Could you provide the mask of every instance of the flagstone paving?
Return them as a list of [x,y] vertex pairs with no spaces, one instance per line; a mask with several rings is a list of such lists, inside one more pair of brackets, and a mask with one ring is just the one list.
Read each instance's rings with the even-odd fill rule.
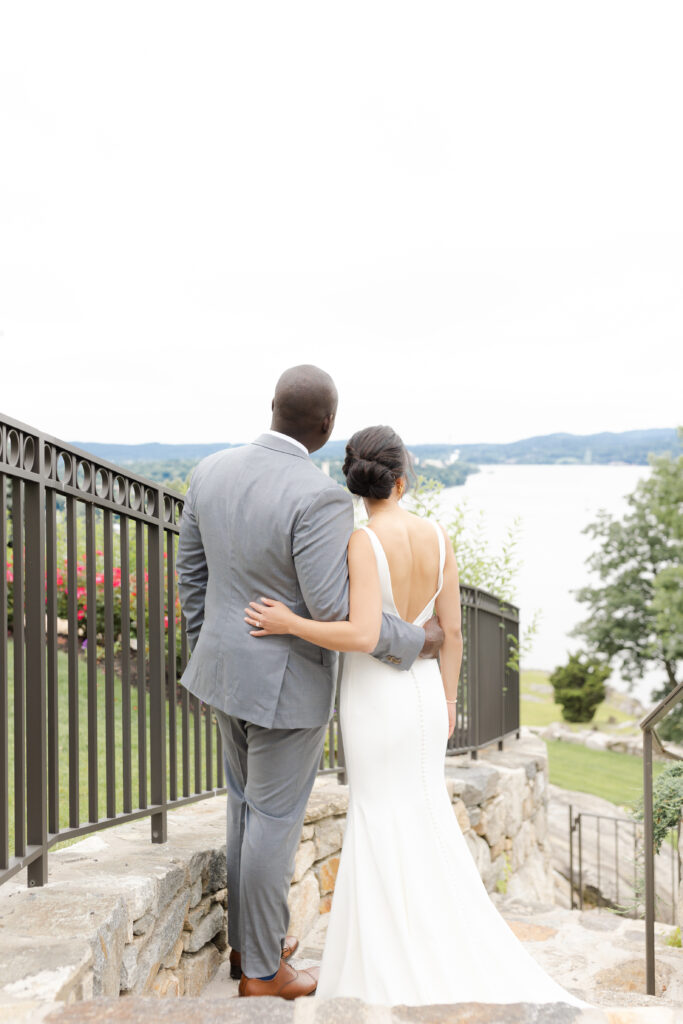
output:
[[[231,980],[225,962],[199,998],[157,999],[134,997],[84,1002],[55,1009],[54,1004],[14,1010],[21,1015],[11,1017],[12,1007],[0,1007],[0,1023],[27,1024],[44,1020],[48,1024],[88,1024],[94,1022],[117,1024],[149,1024],[162,1019],[169,1024],[321,1024],[548,1024],[683,1024],[683,950],[663,945],[672,927],[657,924],[657,996],[644,995],[644,924],[606,911],[572,911],[558,906],[533,904],[496,895],[495,900],[510,926],[547,971],[568,990],[592,1004],[593,1010],[580,1010],[565,1004],[532,1005],[459,1004],[437,1007],[378,1007],[347,999],[327,1000],[304,999],[292,1004],[273,999],[237,1000],[237,983]],[[295,966],[303,966],[320,961],[328,918],[325,914],[303,941]]]

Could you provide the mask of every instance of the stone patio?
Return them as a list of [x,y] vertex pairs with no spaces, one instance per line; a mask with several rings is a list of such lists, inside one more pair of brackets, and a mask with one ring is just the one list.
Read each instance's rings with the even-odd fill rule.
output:
[[[136,996],[86,1001],[55,1009],[54,1005],[20,1004],[0,1006],[0,1022],[74,1024],[99,1021],[120,1024],[144,1024],[162,1017],[171,1024],[248,1024],[253,1021],[262,1024],[448,1024],[683,1024],[683,950],[663,944],[672,927],[657,924],[657,996],[644,995],[644,922],[622,918],[606,910],[573,911],[554,905],[535,904],[497,895],[493,897],[513,931],[548,972],[566,988],[592,1004],[594,1009],[581,1011],[566,1004],[536,1005],[457,1004],[450,1006],[408,1007],[377,1007],[346,999],[322,1001],[312,999],[290,1004],[277,1000],[237,1000],[237,983],[230,979],[227,963],[223,963],[200,997],[162,1001]],[[323,915],[302,943],[297,966],[319,963],[329,915]]]

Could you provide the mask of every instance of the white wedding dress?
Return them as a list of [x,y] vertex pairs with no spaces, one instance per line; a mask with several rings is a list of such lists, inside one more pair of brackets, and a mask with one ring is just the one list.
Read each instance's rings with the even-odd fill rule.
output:
[[[448,730],[447,707],[437,661],[418,659],[409,671],[399,671],[362,653],[345,654],[340,697],[340,710],[350,795],[346,829],[317,991],[317,997],[354,996],[375,1004],[559,1002],[587,1006],[556,983],[523,947],[492,903],[458,824],[444,782],[444,757]],[[385,611],[397,615],[386,556],[377,535],[365,526],[376,556]],[[439,590],[415,621],[420,626],[427,620],[442,584],[445,548],[442,531],[436,526],[440,545]]]

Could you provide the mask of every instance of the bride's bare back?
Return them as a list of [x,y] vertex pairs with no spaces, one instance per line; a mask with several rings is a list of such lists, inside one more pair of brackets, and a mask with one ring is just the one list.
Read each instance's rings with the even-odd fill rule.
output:
[[369,525],[378,537],[386,554],[390,572],[394,601],[401,618],[408,622],[415,620],[434,596],[438,587],[439,565],[439,543],[433,524],[395,505],[391,510],[379,512],[372,516]]

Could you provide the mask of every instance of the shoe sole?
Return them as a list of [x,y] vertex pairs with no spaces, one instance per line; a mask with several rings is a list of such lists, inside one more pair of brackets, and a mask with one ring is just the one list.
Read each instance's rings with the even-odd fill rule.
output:
[[[295,1001],[299,998],[307,998],[315,995],[317,989],[317,985],[312,991],[303,995],[291,998],[291,999],[286,996],[275,996],[275,998],[281,998],[287,1001]],[[257,996],[242,995],[242,993],[238,993],[239,996],[243,998],[261,998]]]

